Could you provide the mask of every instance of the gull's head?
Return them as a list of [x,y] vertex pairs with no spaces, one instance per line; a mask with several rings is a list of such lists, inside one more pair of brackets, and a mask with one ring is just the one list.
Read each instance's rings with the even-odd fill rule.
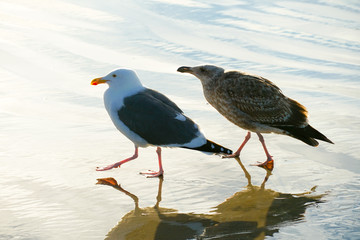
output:
[[135,71],[128,69],[117,69],[104,76],[105,77],[96,78],[91,81],[91,85],[96,85],[106,83],[109,85],[109,88],[118,88],[124,90],[129,90],[137,88],[142,86],[142,85]]
[[204,65],[200,66],[197,66],[193,67],[183,66],[177,69],[178,72],[184,73],[188,73],[192,74],[198,78],[200,79],[203,84],[206,83],[210,82],[216,79],[221,76],[224,72],[224,70],[223,68],[212,65]]

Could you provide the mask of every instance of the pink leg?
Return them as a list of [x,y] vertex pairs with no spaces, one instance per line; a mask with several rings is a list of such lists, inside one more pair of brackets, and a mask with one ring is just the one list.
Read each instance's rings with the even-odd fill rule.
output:
[[158,177],[163,175],[164,171],[163,171],[161,155],[161,148],[159,147],[157,147],[156,152],[158,156],[159,167],[159,171],[158,172],[149,170],[149,172],[140,172],[140,174],[146,175],[150,175],[146,177]]
[[113,164],[109,165],[105,167],[98,167],[97,166],[96,171],[104,171],[109,170],[113,168],[117,168],[121,166],[123,164],[129,161],[136,159],[138,156],[138,148],[139,147],[135,146],[135,151],[133,156],[119,162],[117,162]]
[[251,135],[250,130],[245,137],[245,139],[241,145],[236,152],[230,155],[223,156],[223,158],[230,158],[239,157],[240,153],[242,149],[248,141],[250,139]]
[[264,150],[267,157],[267,160],[265,162],[258,164],[254,164],[257,166],[262,167],[271,171],[273,170],[274,165],[274,161],[268,151],[266,147],[264,139],[262,135],[261,134],[257,132],[257,134],[262,145]]

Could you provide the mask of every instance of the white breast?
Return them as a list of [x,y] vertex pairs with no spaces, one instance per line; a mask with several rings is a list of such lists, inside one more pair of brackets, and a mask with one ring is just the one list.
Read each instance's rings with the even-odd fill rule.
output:
[[117,129],[137,146],[141,147],[145,147],[149,146],[149,143],[138,135],[130,130],[120,119],[118,115],[118,112],[121,107],[123,107],[124,103],[124,98],[125,98],[138,92],[143,90],[143,88],[134,90],[134,92],[132,92],[126,95],[119,94],[119,92],[115,91],[110,88],[105,91],[104,96],[104,104],[107,111],[112,121]]

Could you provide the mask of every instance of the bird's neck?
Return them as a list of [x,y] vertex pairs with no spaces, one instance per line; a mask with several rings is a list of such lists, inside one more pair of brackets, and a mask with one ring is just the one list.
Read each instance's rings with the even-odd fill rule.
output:
[[212,81],[207,81],[209,82],[202,82],[203,90],[204,95],[207,101],[212,105],[213,105],[213,101],[215,100],[214,95],[215,97],[216,83]]
[[129,88],[122,88],[110,87],[105,91],[104,96],[104,100],[105,106],[108,111],[114,107],[114,106],[121,107],[123,104],[124,99],[129,96],[133,95],[144,90],[145,88],[144,86],[140,85]]

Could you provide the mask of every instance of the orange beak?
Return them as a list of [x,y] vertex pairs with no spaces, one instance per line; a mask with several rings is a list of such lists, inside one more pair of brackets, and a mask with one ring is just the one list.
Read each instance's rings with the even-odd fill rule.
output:
[[105,80],[101,78],[96,78],[91,81],[91,85],[96,85],[104,83],[105,83],[109,80]]

